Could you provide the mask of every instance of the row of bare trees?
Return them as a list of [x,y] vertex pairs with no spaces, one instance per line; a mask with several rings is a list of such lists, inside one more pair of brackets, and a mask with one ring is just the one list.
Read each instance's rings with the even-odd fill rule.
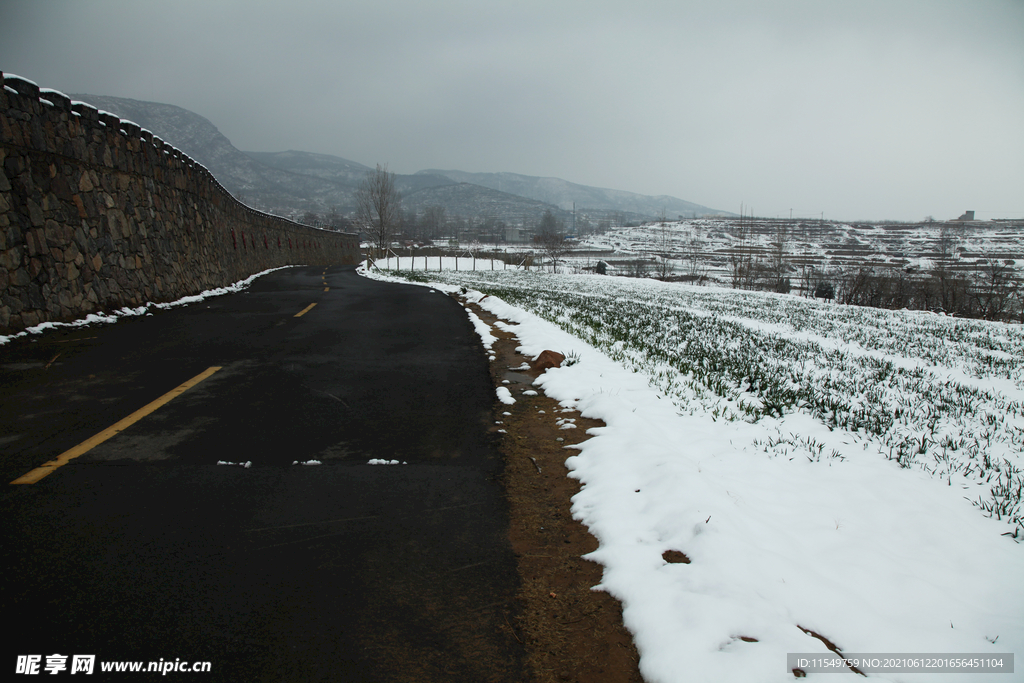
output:
[[467,217],[459,215],[449,215],[444,206],[434,205],[428,206],[419,213],[411,209],[404,213],[401,228],[403,236],[417,240],[432,240],[445,237],[460,238],[467,236],[472,240],[491,241],[506,241],[510,225],[505,221],[493,216]]
[[345,232],[352,230],[354,226],[353,221],[341,214],[333,205],[326,214],[320,215],[313,211],[306,211],[299,217],[298,221],[306,225],[338,231]]
[[748,229],[741,223],[730,259],[731,283],[734,288],[787,293],[797,288],[805,296],[833,300],[845,304],[894,309],[929,310],[964,317],[1024,322],[1024,286],[1016,274],[1013,261],[993,259],[981,260],[970,266],[961,261],[963,228],[955,225],[943,227],[936,242],[934,267],[922,273],[896,266],[888,267],[851,266],[821,270],[809,265],[811,259],[805,253],[801,267],[794,266],[792,254],[788,253],[791,238],[785,225],[778,225],[767,247],[756,245]]
[[819,275],[812,286],[811,295],[830,294],[839,303],[894,309],[929,310],[963,317],[1024,322],[1024,288],[1016,277],[1012,261],[993,260],[976,263],[975,269],[953,271],[940,267],[929,273],[909,273],[900,268],[875,269],[871,268],[853,268]]
[[791,269],[787,252],[790,239],[787,226],[782,224],[776,227],[775,233],[767,250],[756,250],[750,227],[741,223],[738,228],[736,244],[730,256],[732,286],[739,289],[760,290],[787,293],[792,289]]

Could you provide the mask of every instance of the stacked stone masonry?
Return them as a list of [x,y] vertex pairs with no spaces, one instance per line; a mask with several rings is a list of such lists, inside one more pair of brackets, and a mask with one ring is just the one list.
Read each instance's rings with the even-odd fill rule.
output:
[[308,227],[246,207],[231,196],[203,166],[140,127],[22,79],[0,74],[0,230],[0,334],[9,334],[46,321],[72,321],[92,312],[173,300],[241,280],[257,272],[280,266],[352,264],[360,258],[357,236]]

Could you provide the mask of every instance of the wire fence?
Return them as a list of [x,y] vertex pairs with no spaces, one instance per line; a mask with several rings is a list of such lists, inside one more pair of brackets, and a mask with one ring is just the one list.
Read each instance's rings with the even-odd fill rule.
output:
[[443,271],[514,270],[530,269],[535,263],[533,254],[498,252],[442,252],[434,254],[424,253],[412,255],[401,255],[390,250],[384,256],[370,260],[373,266],[381,270],[387,270],[439,272]]

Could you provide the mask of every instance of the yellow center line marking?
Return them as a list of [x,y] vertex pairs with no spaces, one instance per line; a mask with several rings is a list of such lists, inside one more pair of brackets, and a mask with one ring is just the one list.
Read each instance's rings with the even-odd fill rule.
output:
[[34,484],[71,460],[80,456],[119,433],[156,410],[221,369],[221,366],[213,366],[155,400],[108,428],[59,455],[53,460],[47,462],[9,483],[12,484]]
[[304,309],[295,315],[294,317],[300,317],[302,316],[313,308],[316,304],[317,303],[312,303]]
[[329,287],[325,287],[324,290],[325,292],[329,291]]

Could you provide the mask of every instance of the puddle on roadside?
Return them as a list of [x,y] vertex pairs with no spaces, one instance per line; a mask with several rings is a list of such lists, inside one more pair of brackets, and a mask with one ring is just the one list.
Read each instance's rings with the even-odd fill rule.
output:
[[510,383],[532,385],[534,380],[535,379],[523,373],[507,370],[503,374],[503,379],[507,379]]

